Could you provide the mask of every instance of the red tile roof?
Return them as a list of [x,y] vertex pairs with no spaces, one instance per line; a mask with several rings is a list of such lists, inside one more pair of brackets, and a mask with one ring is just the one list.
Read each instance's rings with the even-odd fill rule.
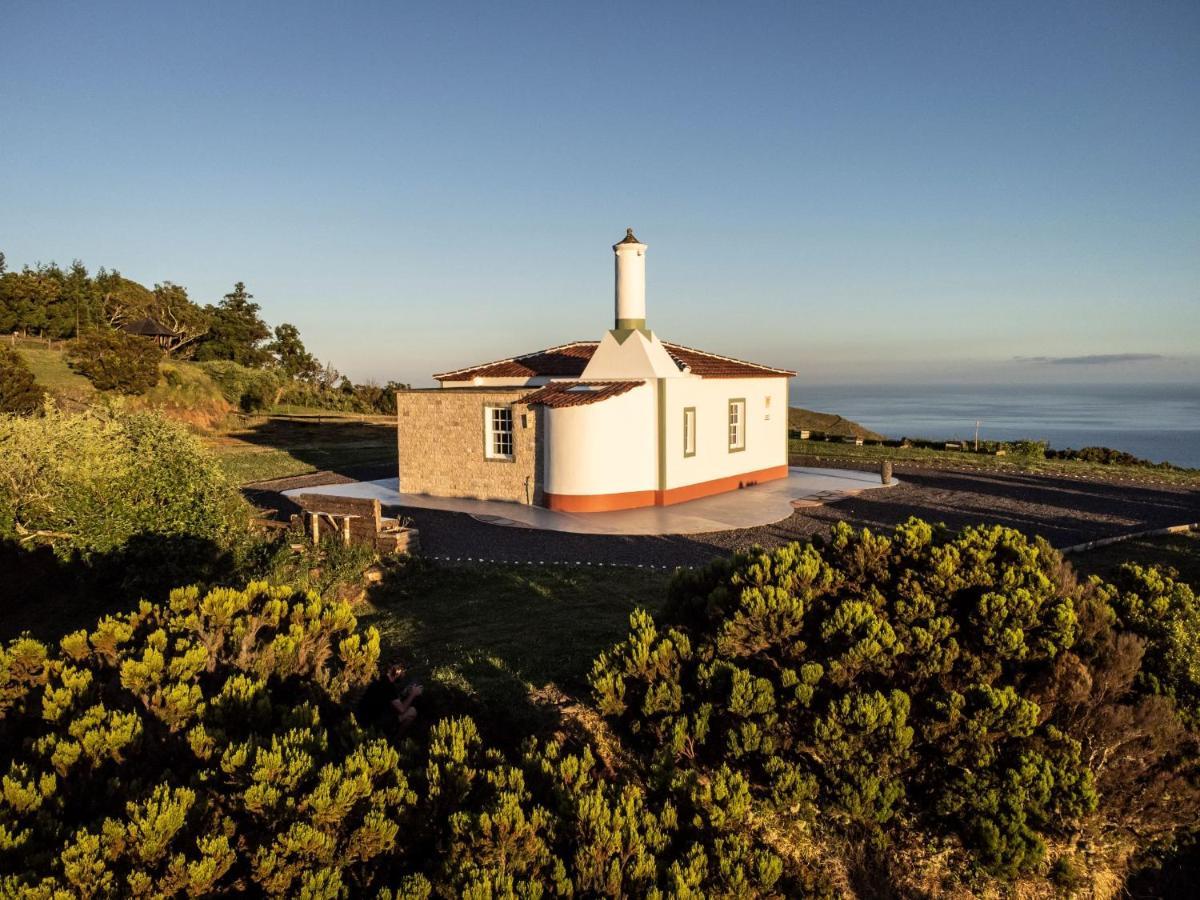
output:
[[667,342],[662,342],[665,348],[681,367],[690,370],[692,374],[707,378],[760,377],[793,377],[796,373],[790,370],[776,368],[719,355]]
[[594,342],[576,342],[555,347],[518,357],[501,360],[434,375],[436,380],[469,380],[479,377],[520,377],[527,378],[540,376],[559,377],[580,377],[598,344]]
[[531,405],[541,405],[553,408],[587,405],[621,395],[645,383],[641,379],[632,381],[573,381],[553,382],[523,397],[520,402]]
[[[545,377],[566,378],[580,378],[598,345],[595,340],[567,344],[520,356],[433,375],[438,381],[468,381],[478,377],[521,378]],[[796,372],[753,363],[664,342],[663,345],[680,369],[702,377],[714,378],[759,377],[792,377]]]

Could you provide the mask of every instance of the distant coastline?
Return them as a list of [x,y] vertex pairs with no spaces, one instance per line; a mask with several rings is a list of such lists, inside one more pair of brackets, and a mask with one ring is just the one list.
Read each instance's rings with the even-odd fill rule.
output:
[[1045,440],[1055,449],[1107,446],[1156,462],[1166,461],[1180,466],[1200,467],[1200,386],[1182,385],[904,385],[804,384],[802,376],[793,382],[790,401],[793,406],[832,411],[892,438],[908,437],[952,440],[974,437],[976,420],[980,421],[979,433],[982,440]]

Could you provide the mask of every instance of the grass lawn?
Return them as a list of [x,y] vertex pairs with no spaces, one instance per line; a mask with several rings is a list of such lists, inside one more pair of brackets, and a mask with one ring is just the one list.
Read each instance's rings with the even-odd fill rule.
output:
[[1194,531],[1189,533],[1133,539],[1083,552],[1071,554],[1067,557],[1079,571],[1085,574],[1109,578],[1127,561],[1144,566],[1156,565],[1169,566],[1178,571],[1181,579],[1200,591],[1200,533]]
[[89,380],[69,367],[61,350],[29,347],[19,347],[17,351],[25,361],[41,386],[54,393],[74,398],[82,398],[96,391]]
[[577,698],[586,694],[586,677],[597,654],[626,635],[630,613],[639,606],[656,613],[665,601],[670,574],[627,568],[592,569],[561,566],[503,566],[451,567],[420,563],[394,569],[369,595],[371,611],[362,620],[381,630],[385,659],[400,659],[425,686],[431,714],[465,704],[482,720],[498,726],[541,715],[530,693],[553,686]]
[[372,465],[395,465],[397,460],[395,424],[391,417],[368,417],[326,413],[300,416],[263,416],[243,417],[239,425],[232,429],[206,439],[227,474],[235,483],[243,484],[323,470],[339,471],[350,468]]
[[901,462],[910,462],[933,467],[972,467],[997,471],[1110,479],[1148,480],[1185,485],[1200,485],[1200,470],[1162,469],[1137,466],[1106,465],[1075,460],[1050,460],[1013,456],[994,456],[981,453],[913,447],[907,448],[865,445],[859,446],[845,443],[792,439],[789,443],[791,457],[837,461],[860,460],[873,465],[885,459]]

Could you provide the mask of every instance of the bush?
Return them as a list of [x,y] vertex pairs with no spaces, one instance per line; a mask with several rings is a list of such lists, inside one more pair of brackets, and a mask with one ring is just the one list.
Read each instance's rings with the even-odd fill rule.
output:
[[[1003,879],[1039,869],[1050,842],[1086,835],[1102,795],[1109,806],[1103,819],[1127,822],[1127,841],[1171,833],[1195,815],[1200,793],[1186,778],[1185,738],[1178,712],[1134,684],[1142,660],[1139,638],[1119,630],[1107,594],[1097,585],[1081,585],[1049,544],[1001,527],[975,527],[955,537],[914,519],[887,537],[837,524],[829,542],[746,553],[676,577],[661,622],[635,613],[628,639],[597,659],[591,677],[596,703],[656,778],[707,777],[727,769],[745,780],[759,815],[814,816],[848,837],[871,835],[882,841],[914,827],[925,846],[953,833],[979,868]],[[1162,623],[1172,634],[1185,632],[1195,608],[1172,584],[1144,584],[1149,600],[1127,601],[1128,609],[1177,610],[1178,623]],[[1193,697],[1189,673],[1181,670],[1193,635],[1142,676],[1163,670],[1175,697]],[[1157,774],[1148,784],[1141,766]]]
[[11,349],[0,348],[0,413],[9,413],[21,415],[29,415],[38,411],[44,402],[45,392],[36,382],[34,375],[20,355]]
[[278,376],[273,372],[261,369],[252,369],[231,361],[209,361],[198,364],[218,385],[227,401],[246,412],[257,412],[268,408],[276,403],[284,388]]
[[0,894],[29,897],[162,895],[458,897],[525,896],[772,896],[782,892],[780,859],[748,837],[748,786],[738,773],[723,769],[710,779],[684,779],[666,789],[673,800],[605,772],[587,747],[572,752],[561,741],[530,742],[515,756],[486,745],[470,718],[442,718],[398,747],[353,715],[358,689],[375,675],[380,636],[372,629],[361,630],[347,605],[259,582],[241,590],[175,590],[166,605],[143,603],[138,610],[64,637],[56,650],[24,637],[0,649],[0,871]]
[[1022,440],[1007,442],[1006,446],[1009,452],[1017,456],[1021,456],[1036,459],[1041,459],[1046,457],[1047,445],[1046,441]]
[[[0,482],[0,536],[28,546],[48,543],[61,558],[116,553],[141,544],[151,556],[171,542],[187,555],[189,543],[199,542],[229,549],[246,533],[249,509],[234,486],[227,481],[213,457],[184,427],[151,412],[131,412],[119,406],[68,415],[51,406],[44,417],[34,419],[0,418],[0,470],[7,474]],[[160,568],[171,560],[157,557],[147,563]]]
[[155,386],[159,379],[158,365],[163,355],[161,349],[151,341],[116,329],[104,328],[87,332],[70,344],[67,353],[67,359],[71,366],[89,379],[97,389],[127,394],[141,394]]
[[152,893],[202,895],[247,884],[273,895],[331,896],[369,883],[380,856],[395,845],[400,816],[412,802],[411,790],[396,766],[396,749],[357,730],[337,702],[372,676],[379,651],[377,633],[358,631],[348,607],[256,583],[243,591],[174,591],[167,606],[146,604],[126,617],[101,619],[94,631],[67,635],[56,652],[31,639],[14,640],[0,656],[0,704],[5,792],[0,804],[0,848],[6,896],[125,896]]

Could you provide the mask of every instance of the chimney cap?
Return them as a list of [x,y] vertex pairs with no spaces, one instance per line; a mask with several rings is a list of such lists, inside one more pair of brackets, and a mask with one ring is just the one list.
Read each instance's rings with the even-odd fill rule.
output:
[[641,242],[634,236],[632,228],[626,228],[626,236],[618,244],[636,244]]

